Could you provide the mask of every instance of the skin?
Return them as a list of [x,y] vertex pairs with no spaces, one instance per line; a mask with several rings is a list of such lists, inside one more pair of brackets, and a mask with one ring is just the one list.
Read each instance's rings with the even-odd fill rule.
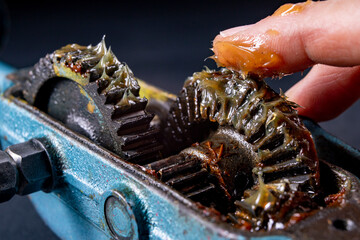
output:
[[[261,50],[276,54],[282,61],[270,69],[262,69],[261,75],[270,76],[301,71],[309,67],[313,66],[312,70],[286,93],[290,100],[295,102],[302,106],[298,111],[300,115],[306,116],[318,121],[325,121],[336,117],[360,98],[360,20],[360,0],[329,0],[318,2],[311,2],[299,11],[284,15],[270,16],[254,24],[230,29],[222,32],[214,39],[214,46],[213,50],[217,58],[222,60],[217,62],[221,65],[238,70],[227,61],[231,56],[231,49],[221,48],[221,43],[241,44],[242,39],[261,39]],[[255,68],[252,73],[257,73]]]

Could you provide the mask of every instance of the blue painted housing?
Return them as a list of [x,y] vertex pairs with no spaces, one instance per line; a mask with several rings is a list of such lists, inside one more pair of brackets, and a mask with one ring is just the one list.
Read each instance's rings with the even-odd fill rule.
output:
[[[12,86],[11,82],[4,77],[15,69],[0,63],[0,142],[3,150],[8,146],[35,138],[45,138],[49,144],[48,148],[56,171],[56,185],[52,193],[35,192],[30,197],[37,210],[49,227],[62,239],[91,239],[98,240],[115,238],[109,226],[109,219],[106,219],[105,212],[106,201],[109,197],[121,195],[126,202],[123,209],[112,212],[110,217],[115,225],[119,224],[118,234],[133,228],[134,234],[123,233],[130,239],[212,239],[216,240],[225,239],[291,239],[291,235],[286,233],[280,235],[276,232],[264,234],[258,233],[251,233],[231,228],[228,224],[209,218],[189,200],[144,172],[138,167],[126,162],[110,152],[94,144],[83,137],[67,129],[60,123],[46,116],[36,109],[19,100],[4,97],[5,90]],[[129,227],[121,228],[124,224]]]

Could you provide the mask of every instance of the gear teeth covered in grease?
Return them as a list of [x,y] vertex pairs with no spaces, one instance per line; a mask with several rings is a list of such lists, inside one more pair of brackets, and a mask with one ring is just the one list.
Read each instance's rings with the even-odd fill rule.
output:
[[[256,155],[248,164],[251,168],[255,185],[244,192],[243,201],[235,200],[235,206],[239,209],[232,216],[236,223],[249,229],[248,225],[240,223],[244,221],[251,222],[251,229],[266,229],[268,222],[254,216],[257,207],[263,207],[263,214],[273,211],[284,196],[289,197],[288,191],[293,191],[303,197],[296,200],[303,199],[309,200],[316,196],[319,188],[319,165],[314,144],[310,132],[304,127],[295,110],[296,104],[289,102],[283,94],[277,94],[262,80],[245,78],[238,72],[223,68],[219,71],[207,70],[196,73],[185,82],[184,87],[171,109],[165,131],[171,139],[166,139],[166,142],[176,142],[171,148],[178,146],[178,150],[188,147],[179,154],[166,159],[171,167],[173,158],[180,158],[184,161],[190,162],[196,159],[202,162],[202,169],[195,169],[186,174],[174,168],[173,177],[179,176],[183,179],[197,175],[205,168],[211,175],[216,177],[218,187],[224,190],[223,194],[230,200],[234,198],[220,168],[217,164],[219,157],[231,143],[224,142],[215,146],[218,141],[217,135],[227,138],[223,133],[229,126],[234,132],[228,136],[240,134]],[[199,140],[194,132],[209,132],[209,128],[214,128],[214,124],[218,126],[214,134],[204,141],[197,144],[192,144]],[[148,167],[158,169],[158,173],[162,178],[162,171],[168,170],[168,166],[159,169],[157,162]],[[186,188],[182,185],[182,189],[189,189],[196,181],[191,181]],[[201,180],[207,184],[201,188],[207,192],[209,185],[205,180]],[[281,186],[290,188],[286,191],[277,189]],[[167,184],[172,185],[168,180],[163,179]],[[262,199],[264,202],[259,202],[255,199]],[[206,206],[212,204],[205,201]],[[269,205],[262,206],[265,202]],[[213,160],[207,160],[212,156]],[[296,205],[293,210],[298,209]]]
[[70,44],[65,46],[41,59],[27,74],[23,93],[25,98],[30,104],[34,104],[36,96],[39,90],[44,83],[49,80],[56,77],[63,77],[76,82],[84,88],[90,88],[95,84],[95,93],[90,89],[91,96],[97,99],[99,104],[104,106],[97,106],[111,121],[109,128],[114,138],[119,138],[120,148],[111,149],[129,161],[139,163],[147,162],[160,157],[162,146],[157,139],[159,130],[155,127],[150,127],[150,123],[154,116],[144,110],[147,104],[147,98],[139,98],[139,93],[140,87],[134,75],[128,66],[118,60],[110,48],[106,47],[104,37],[101,42],[95,46],[83,46],[76,44]]

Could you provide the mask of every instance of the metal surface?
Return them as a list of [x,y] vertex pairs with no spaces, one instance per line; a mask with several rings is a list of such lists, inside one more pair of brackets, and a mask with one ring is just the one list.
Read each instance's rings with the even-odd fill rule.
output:
[[[229,225],[211,217],[210,213],[203,212],[194,202],[188,200],[175,191],[144,172],[139,168],[126,162],[110,152],[94,144],[83,137],[73,132],[29,105],[10,96],[3,96],[4,91],[12,85],[4,76],[13,69],[0,64],[0,122],[5,124],[0,125],[0,142],[3,149],[11,145],[23,142],[33,138],[42,138],[47,140],[50,158],[54,161],[54,169],[56,169],[56,185],[52,193],[38,192],[30,196],[36,208],[45,221],[58,236],[63,239],[106,239],[117,238],[114,233],[121,231],[121,226],[113,226],[124,222],[131,225],[134,230],[138,228],[137,234],[140,239],[264,239],[300,239],[305,236],[309,239],[317,239],[325,233],[335,237],[354,238],[360,234],[357,225],[360,221],[359,206],[359,180],[348,173],[338,169],[330,176],[340,178],[349,184],[350,189],[347,196],[349,204],[342,209],[338,208],[328,208],[310,217],[285,231],[276,231],[265,233],[252,233],[233,228]],[[116,211],[125,217],[110,220],[106,210],[110,200],[116,202],[120,211]],[[115,192],[122,194],[117,196],[117,200],[113,199]],[[128,221],[134,215],[135,221]],[[132,234],[132,238],[137,238],[136,234]],[[321,227],[314,227],[314,223]],[[345,147],[343,144],[336,147]]]

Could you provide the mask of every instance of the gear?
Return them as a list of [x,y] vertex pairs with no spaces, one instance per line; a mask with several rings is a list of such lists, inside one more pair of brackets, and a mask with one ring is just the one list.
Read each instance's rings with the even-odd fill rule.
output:
[[96,143],[116,153],[131,162],[141,164],[160,158],[162,147],[158,140],[159,129],[155,126],[149,126],[154,116],[146,111],[147,99],[138,97],[140,88],[136,79],[128,66],[117,59],[111,50],[106,48],[104,39],[96,46],[82,46],[75,44],[68,45],[43,58],[32,68],[20,71],[12,78],[17,80],[21,85],[23,96],[28,103],[39,108],[62,122],[71,129],[87,137]]
[[[239,209],[235,219],[246,219],[253,227],[266,228],[267,221],[263,214],[273,211],[274,207],[266,209],[265,204],[272,206],[280,201],[283,197],[306,196],[310,199],[315,198],[319,190],[319,176],[318,161],[314,144],[309,131],[305,128],[294,109],[295,104],[286,100],[285,96],[277,94],[266,85],[264,81],[255,79],[244,78],[237,72],[226,69],[219,71],[206,70],[195,74],[186,81],[183,89],[172,107],[164,128],[165,144],[175,143],[167,149],[183,149],[180,154],[152,163],[148,167],[156,171],[160,179],[179,190],[189,197],[196,197],[200,194],[208,196],[202,203],[207,206],[212,206],[224,213],[233,211],[234,207]],[[257,197],[262,197],[266,199],[263,203],[256,202]],[[260,214],[253,212],[259,208],[263,209]],[[198,167],[187,168],[183,167],[191,164]],[[292,206],[299,211],[302,211],[300,206]],[[207,139],[199,143],[195,144],[200,139]],[[221,197],[213,192],[220,193]],[[197,188],[198,183],[203,184]],[[293,190],[293,194],[288,193]]]

